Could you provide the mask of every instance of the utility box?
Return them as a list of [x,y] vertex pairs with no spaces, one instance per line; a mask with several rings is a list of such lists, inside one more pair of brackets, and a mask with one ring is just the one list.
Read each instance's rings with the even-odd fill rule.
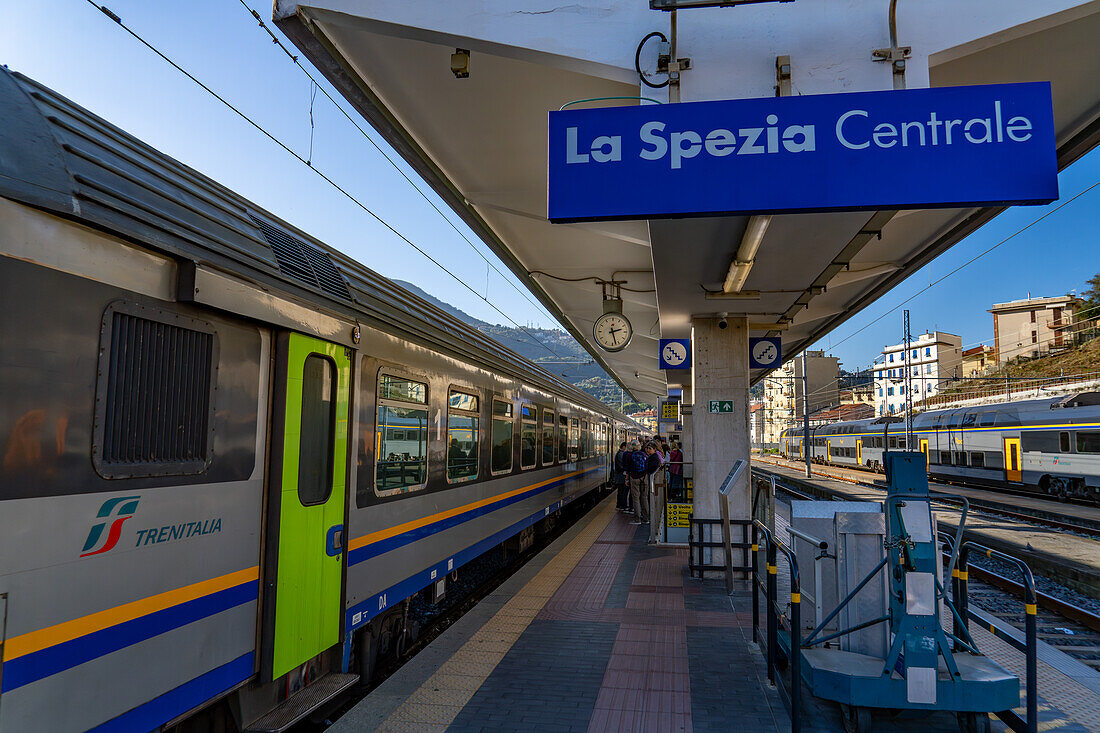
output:
[[[869,503],[876,511],[838,512],[835,516],[835,547],[837,575],[837,598],[832,607],[844,599],[878,566],[884,556],[885,518],[878,503]],[[880,570],[838,614],[839,630],[854,628],[860,624],[879,619],[887,614],[887,576]],[[889,624],[879,623],[839,638],[840,649],[885,659],[889,650]]]
[[[800,579],[803,597],[802,618],[805,632],[812,631],[831,610],[847,595],[839,589],[837,519],[838,515],[879,515],[881,525],[882,509],[879,503],[860,502],[792,501],[790,525],[793,529],[829,543],[825,557],[817,546],[806,539],[791,535],[791,545],[798,559]],[[822,636],[848,628],[839,614],[822,630]],[[882,558],[881,539],[871,567]]]

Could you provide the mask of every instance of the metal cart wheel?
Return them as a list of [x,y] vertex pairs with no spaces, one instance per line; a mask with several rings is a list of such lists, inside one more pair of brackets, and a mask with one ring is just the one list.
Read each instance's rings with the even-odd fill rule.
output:
[[844,729],[848,733],[869,733],[872,731],[873,723],[871,710],[866,707],[842,704],[840,705]]
[[960,733],[990,733],[991,729],[991,725],[989,715],[985,713],[967,712],[959,712],[957,716]]

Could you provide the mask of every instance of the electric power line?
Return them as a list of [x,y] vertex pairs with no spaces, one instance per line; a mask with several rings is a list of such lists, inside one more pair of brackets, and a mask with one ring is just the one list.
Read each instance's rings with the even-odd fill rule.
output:
[[120,17],[104,6],[97,5],[93,0],[85,0],[113,21],[136,40],[189,79],[286,152],[315,173],[335,189],[396,236],[414,249],[478,298],[482,300],[495,311],[533,339],[538,344],[555,356],[561,356],[474,289],[425,250],[411,240],[323,172],[317,168],[266,129],[150,43],[123,22]]
[[344,108],[310,72],[265,23],[259,13],[253,9],[243,0],[238,1],[247,10],[272,40],[288,57],[295,66],[300,69],[311,82],[356,129],[436,212],[470,246],[473,251],[507,283],[533,306],[545,312],[544,306],[531,298],[529,294],[510,280],[491,260],[487,258],[461,230],[401,168],[389,155]]
[[873,325],[883,320],[898,309],[924,294],[933,287],[1022,233],[1099,186],[1100,181],[1098,181],[1071,198],[1045,213],[1016,231],[929,284],[929,286],[894,306],[890,310],[866,324],[831,346],[834,349]]

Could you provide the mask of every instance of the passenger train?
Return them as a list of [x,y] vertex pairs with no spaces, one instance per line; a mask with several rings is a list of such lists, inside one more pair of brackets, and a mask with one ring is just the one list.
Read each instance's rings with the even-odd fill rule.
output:
[[612,444],[635,435],[638,425],[380,276],[30,79],[0,68],[0,438],[0,731],[7,733],[228,727],[279,730],[294,720],[285,700],[306,711],[368,676],[386,640],[400,634],[408,599],[426,589],[445,592],[445,579],[475,557],[506,542],[525,542],[563,507],[610,480]]
[[[1100,392],[1087,392],[1072,395],[939,410],[918,414],[913,417],[913,444],[907,448],[926,453],[929,478],[974,485],[1029,490],[1062,500],[1075,499],[1100,502]],[[810,429],[811,461],[881,470],[884,450],[906,450],[905,422],[895,417],[843,422]],[[781,435],[781,453],[787,458],[803,458],[804,430],[787,429]]]

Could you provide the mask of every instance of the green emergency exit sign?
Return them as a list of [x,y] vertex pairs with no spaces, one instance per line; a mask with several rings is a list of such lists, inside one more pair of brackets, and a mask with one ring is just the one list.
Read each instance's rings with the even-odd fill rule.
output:
[[733,413],[733,400],[709,400],[709,413]]

